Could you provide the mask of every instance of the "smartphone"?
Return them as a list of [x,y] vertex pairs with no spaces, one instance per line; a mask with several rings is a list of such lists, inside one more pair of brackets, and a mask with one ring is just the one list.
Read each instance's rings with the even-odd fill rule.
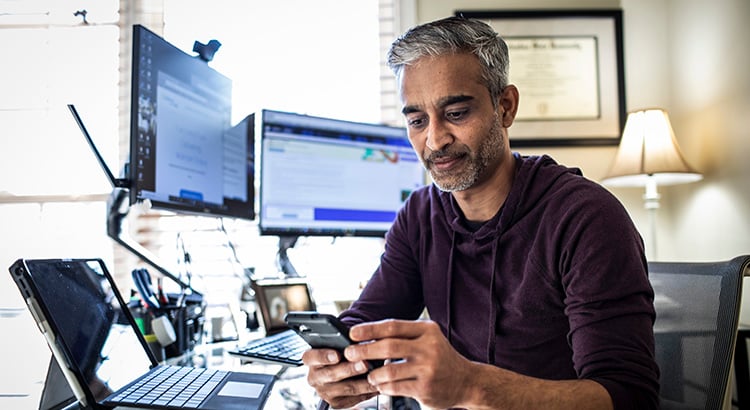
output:
[[342,352],[346,347],[353,343],[348,336],[348,327],[332,315],[311,311],[291,311],[286,314],[284,319],[288,326],[298,334],[313,348],[331,348]]
[[[298,334],[313,348],[330,348],[342,352],[345,348],[353,343],[348,335],[350,329],[345,325],[336,317],[332,315],[311,311],[289,311],[284,318],[288,326]],[[382,366],[383,360],[368,361],[370,369],[377,367]]]

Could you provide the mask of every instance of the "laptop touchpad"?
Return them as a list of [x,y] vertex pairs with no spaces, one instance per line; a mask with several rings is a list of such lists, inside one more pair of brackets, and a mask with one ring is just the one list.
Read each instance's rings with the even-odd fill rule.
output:
[[242,382],[228,381],[217,394],[220,396],[229,396],[251,398],[259,398],[265,386],[263,384],[255,383]]

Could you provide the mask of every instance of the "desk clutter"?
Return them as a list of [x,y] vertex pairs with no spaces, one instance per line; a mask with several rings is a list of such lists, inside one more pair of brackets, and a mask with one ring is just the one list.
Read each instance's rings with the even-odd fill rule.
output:
[[140,330],[158,361],[180,356],[190,351],[202,341],[205,319],[206,303],[202,295],[198,293],[187,293],[187,289],[183,288],[180,294],[164,293],[160,277],[158,288],[154,289],[151,276],[145,268],[132,270],[132,276],[137,292],[132,292],[128,306]]
[[[159,291],[158,281],[150,283],[145,271],[136,272],[138,290],[122,295],[101,259],[66,259],[32,260],[20,259],[10,267],[10,272],[53,353],[39,404],[39,410],[125,408],[129,407],[159,409],[175,408],[178,401],[192,408],[212,409],[241,408],[249,410],[287,408],[312,409],[319,400],[316,393],[306,382],[306,368],[297,362],[285,363],[277,358],[265,361],[231,353],[248,343],[246,338],[230,341],[214,341],[202,325],[212,317],[204,296],[197,293],[164,293]],[[260,344],[277,341],[285,337],[285,331],[268,335],[266,329],[280,329],[274,318],[285,310],[315,307],[305,280],[297,278],[284,282],[276,280],[255,282],[256,290],[263,292],[268,305],[284,307],[264,310],[268,317],[259,317],[264,329],[242,333]],[[173,395],[165,393],[162,382],[156,383],[155,390],[142,394],[135,386],[147,386],[139,381],[151,376],[167,379],[167,374],[195,378],[202,385],[189,392],[183,389]],[[408,409],[389,397],[381,396],[362,403],[352,409]],[[154,351],[164,355],[164,360],[154,356]],[[292,330],[286,330],[303,342]],[[305,343],[300,351],[308,349]]]
[[129,308],[139,329],[148,343],[157,360],[162,361],[166,359],[177,357],[193,350],[196,345],[202,344],[205,320],[206,303],[202,295],[198,294],[188,294],[190,295],[167,293],[164,302],[156,309],[144,305],[138,297],[133,295],[128,303]]
[[[174,353],[191,346],[201,332],[190,326],[203,312],[203,299],[188,302],[186,295],[176,295],[173,304],[165,294],[160,302],[147,286],[148,279],[143,272],[138,272],[139,287],[149,311],[140,326],[101,259],[19,259],[8,270],[19,289],[63,376],[53,382],[67,384],[72,394],[62,396],[64,405],[78,403],[80,408],[100,409],[118,406],[159,409],[179,407],[185,408],[218,409],[231,408],[262,409],[276,379],[273,374],[240,372],[166,364],[156,359],[142,333],[151,334],[157,342],[175,346]],[[184,382],[174,384],[179,391],[168,392],[165,385],[173,376]],[[154,377],[164,382],[143,382]],[[193,375],[189,383],[184,380],[187,375]]]
[[[164,293],[160,276],[155,287],[154,281],[147,269],[141,268],[131,271],[134,286],[128,306],[138,327],[157,360],[161,362],[182,356],[190,352],[200,343],[214,343],[238,340],[238,323],[232,323],[231,338],[223,331],[228,321],[234,321],[230,314],[207,317],[208,306],[203,296],[196,292],[187,293],[185,287],[180,294]],[[256,314],[252,325],[256,329],[262,326],[265,337],[240,344],[228,352],[247,361],[273,363],[288,366],[302,366],[301,355],[310,346],[284,323],[284,315],[290,311],[311,311],[317,309],[310,288],[305,278],[272,278],[256,279],[248,278],[247,289],[243,290],[241,298],[256,305],[252,312],[260,312],[260,318]],[[222,306],[223,310],[232,310],[228,307]],[[218,304],[210,309],[217,310]],[[248,329],[252,324],[245,322]]]

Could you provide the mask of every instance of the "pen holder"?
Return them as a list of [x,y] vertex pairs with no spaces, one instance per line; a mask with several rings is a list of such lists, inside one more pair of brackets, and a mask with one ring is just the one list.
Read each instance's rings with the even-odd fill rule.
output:
[[135,301],[128,305],[129,309],[135,320],[137,326],[140,332],[143,336],[150,349],[157,361],[162,362],[165,358],[165,349],[159,342],[152,328],[152,315],[145,309],[141,307],[140,303]]
[[180,298],[180,294],[167,294],[169,303],[163,308],[174,327],[176,338],[175,342],[165,347],[165,353],[167,358],[171,358],[180,356],[187,352],[191,351],[197,344],[201,343],[205,318],[205,310],[206,304],[202,296],[197,294],[193,294],[185,295],[182,304],[177,304]]

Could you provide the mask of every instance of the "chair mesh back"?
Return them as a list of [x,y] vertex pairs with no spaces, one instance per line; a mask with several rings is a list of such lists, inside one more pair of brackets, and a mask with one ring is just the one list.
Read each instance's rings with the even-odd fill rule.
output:
[[689,263],[649,262],[649,276],[655,292],[655,306],[657,317],[654,327],[656,359],[660,369],[660,398],[663,409],[721,409],[729,377],[738,324],[742,277],[750,261],[750,256],[741,256],[725,262],[705,263]]

